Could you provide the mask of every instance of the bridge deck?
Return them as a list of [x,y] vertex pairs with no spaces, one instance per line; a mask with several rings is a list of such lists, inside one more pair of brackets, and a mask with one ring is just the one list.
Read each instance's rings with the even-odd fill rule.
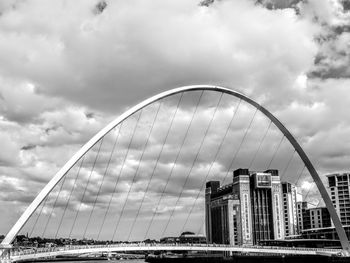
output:
[[75,255],[91,253],[91,254],[98,253],[122,252],[135,251],[142,251],[146,252],[161,251],[203,251],[232,252],[251,253],[297,255],[326,255],[324,256],[340,255],[343,250],[337,249],[307,248],[270,247],[254,246],[240,246],[218,245],[196,244],[150,244],[139,243],[135,244],[124,244],[102,245],[72,246],[49,248],[29,249],[21,251],[12,251],[10,255],[11,262],[18,261],[27,260],[67,255]]

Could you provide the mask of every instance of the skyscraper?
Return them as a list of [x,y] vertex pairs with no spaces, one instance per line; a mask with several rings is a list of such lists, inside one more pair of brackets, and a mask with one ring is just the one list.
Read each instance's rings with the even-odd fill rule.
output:
[[331,199],[341,221],[343,225],[350,225],[350,173],[345,173],[341,174],[331,174],[327,175],[328,179],[330,193]]

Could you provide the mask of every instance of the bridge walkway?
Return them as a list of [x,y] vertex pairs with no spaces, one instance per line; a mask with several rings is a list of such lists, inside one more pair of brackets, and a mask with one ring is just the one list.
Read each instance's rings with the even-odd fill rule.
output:
[[281,255],[323,255],[328,256],[337,255],[341,255],[342,249],[307,248],[274,247],[260,246],[236,246],[213,244],[180,244],[176,243],[172,244],[157,244],[135,243],[130,244],[124,243],[120,244],[100,245],[66,246],[62,247],[28,249],[21,251],[11,251],[10,258],[12,262],[45,258],[67,255],[92,254],[118,252],[124,252],[137,251],[141,252],[168,251],[189,251],[218,252],[255,253]]

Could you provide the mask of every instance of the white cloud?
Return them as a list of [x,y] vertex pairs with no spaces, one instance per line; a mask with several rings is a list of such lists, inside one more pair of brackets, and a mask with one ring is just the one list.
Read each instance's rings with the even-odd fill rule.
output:
[[[349,102],[347,74],[349,70],[346,56],[348,33],[344,32],[324,43],[318,39],[335,33],[335,28],[345,26],[349,18],[337,1],[310,1],[298,5],[300,16],[291,8],[269,10],[248,0],[228,1],[216,1],[208,7],[198,5],[198,0],[163,1],[108,1],[104,12],[96,12],[96,1],[57,1],[29,0],[25,1],[8,1],[0,3],[0,133],[3,142],[0,154],[1,178],[6,181],[10,178],[16,182],[9,185],[11,199],[18,195],[18,212],[22,210],[42,187],[79,147],[113,118],[137,102],[161,91],[182,85],[208,83],[228,86],[242,91],[262,103],[282,120],[294,133],[322,172],[347,169],[349,119],[347,115]],[[165,218],[169,214],[193,163],[195,164],[176,211],[181,215],[192,206],[191,196],[195,195],[210,164],[226,128],[233,110],[230,100],[222,101],[226,108],[218,112],[221,118],[215,121],[198,159],[194,162],[193,150],[199,149],[201,139],[214,108],[217,97],[207,96],[202,101],[208,109],[200,108],[204,115],[192,121],[197,130],[189,135],[191,142],[185,142],[176,171],[164,193],[168,198],[159,208]],[[122,164],[137,116],[133,116],[124,127],[99,197],[96,206],[106,209],[117,178],[120,174],[117,191],[112,201],[119,206],[111,208],[111,212],[120,211],[134,176],[154,115],[144,115],[130,148],[129,156],[121,173]],[[179,113],[184,114],[178,119],[157,166],[140,214],[150,219],[150,214],[162,192],[195,104],[198,97],[193,95],[185,98]],[[152,146],[148,147],[130,195],[135,202],[134,206],[126,205],[126,218],[138,208],[168,128],[157,123],[151,137]],[[224,176],[252,114],[251,108],[242,104],[233,125],[237,130],[229,134],[229,138],[214,164],[209,178]],[[94,183],[88,187],[81,210],[86,212],[90,211],[103,176],[116,133],[105,138],[101,148],[101,156],[92,175]],[[246,166],[257,146],[255,141],[268,126],[258,115],[234,165]],[[74,216],[74,209],[78,209],[97,151],[98,144],[87,156],[68,209],[68,217]],[[264,158],[253,163],[257,167],[265,167],[279,139],[272,127],[260,152]],[[159,123],[169,123],[179,97],[170,99],[159,115]],[[57,205],[64,210],[80,161],[69,173],[69,183]],[[7,220],[0,224],[0,232],[5,232],[15,220],[16,211],[7,209]],[[290,158],[290,149],[283,144],[279,158]],[[342,79],[327,79],[331,68],[333,75],[341,74]],[[102,222],[103,214],[93,214],[97,224]],[[2,196],[0,202],[8,207],[9,197]],[[291,167],[300,169],[297,157]],[[198,217],[201,212],[195,208],[193,216]],[[55,197],[52,193],[49,203],[53,204]]]

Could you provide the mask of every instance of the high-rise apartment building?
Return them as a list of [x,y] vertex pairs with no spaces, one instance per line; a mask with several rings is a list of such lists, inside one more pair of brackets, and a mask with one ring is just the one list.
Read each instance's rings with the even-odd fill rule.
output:
[[280,239],[284,239],[284,226],[282,202],[282,192],[280,178],[277,170],[270,170],[263,172],[251,172],[247,169],[238,169],[233,172],[233,179],[232,183],[221,187],[218,181],[213,181],[207,182],[206,189],[206,202],[205,206],[206,218],[206,233],[208,242],[213,243],[229,244],[233,245],[256,244],[263,240]]
[[331,174],[327,175],[329,186],[329,190],[331,199],[341,221],[343,225],[350,225],[350,173],[345,173],[341,174]]
[[282,186],[283,208],[284,219],[285,231],[285,236],[292,236],[298,234],[298,225],[297,194],[297,190],[296,186],[290,183],[286,182],[282,182]]

